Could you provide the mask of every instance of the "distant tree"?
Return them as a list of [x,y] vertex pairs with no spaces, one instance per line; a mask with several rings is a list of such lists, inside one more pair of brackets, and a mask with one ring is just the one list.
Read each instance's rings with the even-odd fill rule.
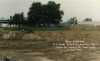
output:
[[84,21],[87,22],[92,22],[92,18],[85,18]]
[[12,25],[16,25],[16,27],[18,27],[19,30],[23,24],[24,25],[25,22],[23,13],[19,14],[20,13],[16,13],[14,16],[10,16],[9,24]]
[[67,23],[67,24],[72,25],[77,25],[78,23],[77,17],[73,17],[71,18],[70,18],[68,22]]
[[51,1],[49,1],[48,4],[44,4],[44,5],[39,2],[37,2],[33,3],[29,10],[28,15],[28,21],[29,25],[38,26],[50,26],[50,24],[55,24],[55,25],[60,23],[61,21],[62,15],[64,14],[63,11],[60,10],[60,4],[56,4],[55,2]]
[[14,25],[13,17],[11,16],[10,15],[9,24],[11,28],[11,25]]
[[71,29],[76,30],[77,29],[78,21],[77,17],[73,17],[69,19],[66,24],[67,26],[67,28],[73,28]]

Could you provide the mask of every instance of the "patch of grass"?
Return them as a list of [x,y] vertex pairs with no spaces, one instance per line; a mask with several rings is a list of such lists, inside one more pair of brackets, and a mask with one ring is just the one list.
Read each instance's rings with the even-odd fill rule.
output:
[[66,28],[62,27],[54,27],[50,28],[44,27],[25,27],[27,28],[23,28],[19,30],[16,28],[2,28],[1,32],[2,30],[5,31],[26,31],[30,32],[35,31],[62,31]]

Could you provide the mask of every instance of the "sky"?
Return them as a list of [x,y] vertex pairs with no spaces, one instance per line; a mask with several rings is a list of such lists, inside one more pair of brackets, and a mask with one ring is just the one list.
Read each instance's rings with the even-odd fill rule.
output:
[[[100,19],[100,13],[99,15],[100,9],[100,0],[53,0],[51,1],[56,1],[56,2],[61,4],[61,10],[65,11],[64,12],[64,15],[62,19],[65,21],[71,17],[75,17],[74,16],[81,20],[83,20],[83,19],[88,17],[93,19],[95,21],[99,21]],[[25,13],[25,17],[26,16],[30,6],[31,6],[32,2],[39,1],[43,3],[46,3],[50,0],[0,0],[0,18],[10,18],[8,17],[14,15],[14,13],[18,13],[23,12]]]

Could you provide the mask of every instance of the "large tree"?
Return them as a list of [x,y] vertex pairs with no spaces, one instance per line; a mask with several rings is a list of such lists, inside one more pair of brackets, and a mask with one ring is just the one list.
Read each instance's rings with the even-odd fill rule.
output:
[[28,25],[32,25],[33,26],[37,25],[38,21],[39,23],[40,15],[40,11],[42,10],[41,7],[42,6],[41,3],[37,2],[38,3],[33,3],[29,10],[30,10],[28,13]]
[[29,24],[27,25],[40,26],[50,26],[50,24],[55,24],[55,25],[60,23],[63,13],[64,12],[60,10],[60,4],[56,4],[55,2],[51,1],[50,1],[46,4],[42,4],[39,2],[37,2],[33,3],[29,10],[28,15],[28,22]]

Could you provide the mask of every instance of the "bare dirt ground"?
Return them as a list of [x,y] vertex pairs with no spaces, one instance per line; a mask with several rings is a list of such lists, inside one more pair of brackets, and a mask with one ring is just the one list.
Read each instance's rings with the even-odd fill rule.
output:
[[[8,56],[9,58],[19,61],[28,61],[26,60],[33,61],[99,61],[100,59],[100,46],[99,48],[100,40],[100,30],[90,30],[92,31],[85,30],[81,30],[77,29],[75,30],[70,30],[58,31],[54,31],[50,32],[52,31],[36,32],[36,31],[31,33],[15,32],[8,32],[0,33],[0,57]],[[51,47],[47,47],[49,42],[57,42],[61,41],[64,42],[68,40],[69,41],[84,41],[85,44],[94,44],[94,48],[81,48],[79,49],[75,48],[77,49],[71,48],[72,49],[66,48],[59,48]]]

